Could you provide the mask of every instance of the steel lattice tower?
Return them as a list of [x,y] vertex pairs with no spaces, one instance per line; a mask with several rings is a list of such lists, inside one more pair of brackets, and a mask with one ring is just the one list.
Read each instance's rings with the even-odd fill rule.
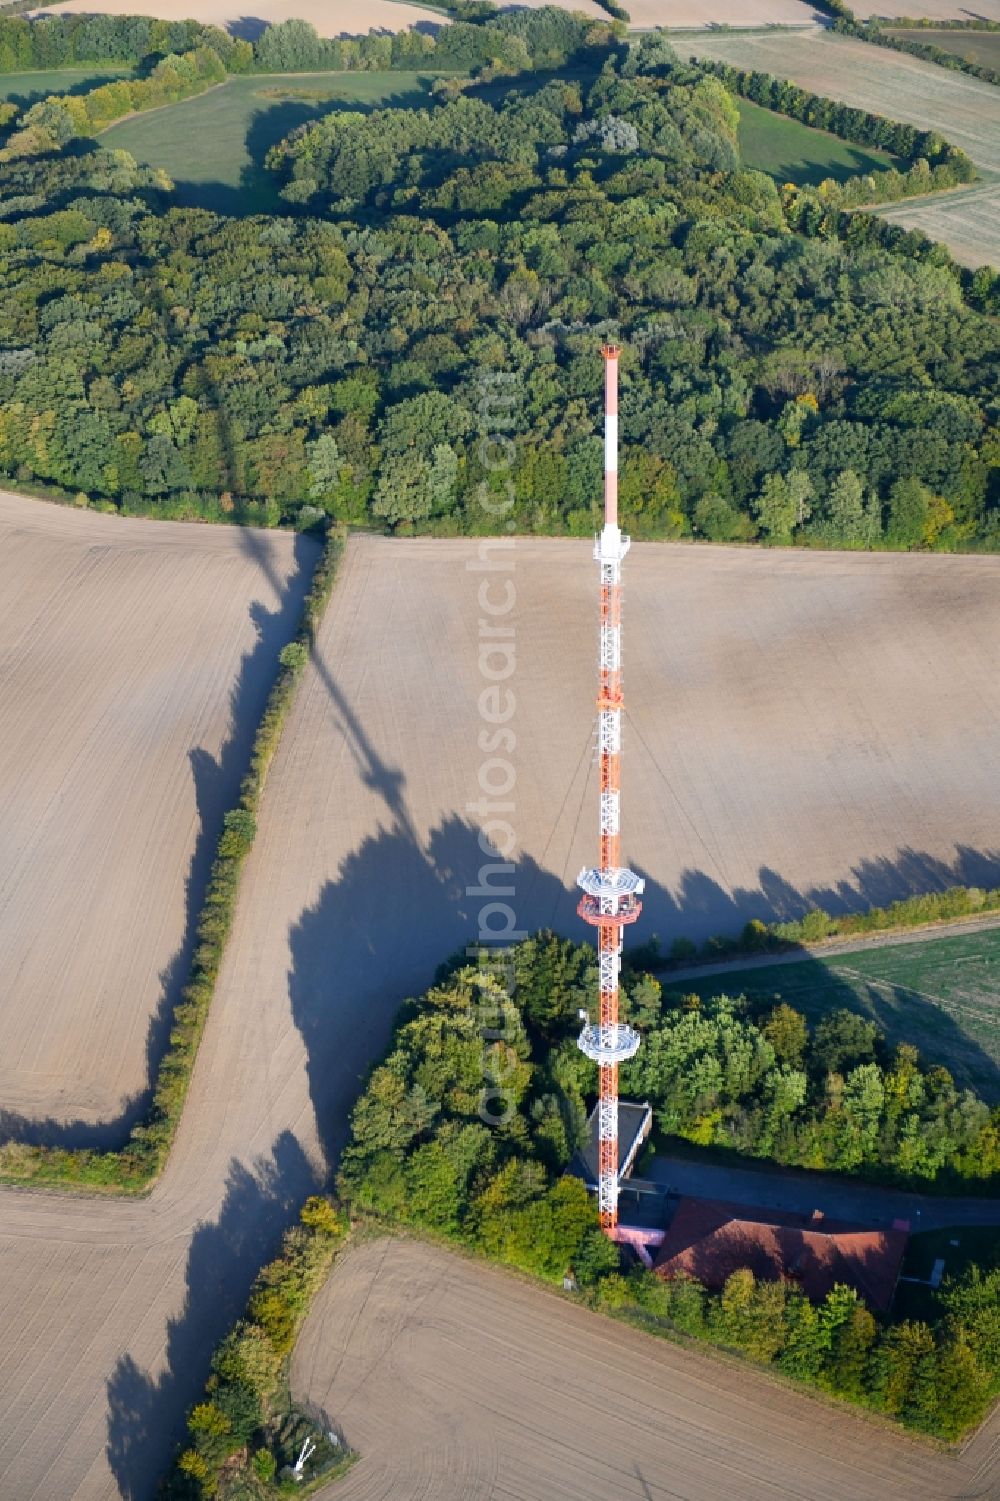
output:
[[577,1042],[582,1052],[599,1065],[599,1210],[602,1227],[610,1232],[616,1228],[619,1179],[618,1136],[618,1064],[634,1056],[640,1045],[639,1033],[619,1021],[619,979],[624,926],[633,923],[640,915],[644,881],[620,863],[620,768],[623,704],[621,673],[621,565],[631,543],[617,524],[617,434],[618,348],[610,345],[601,350],[605,361],[605,494],[604,527],[596,541],[594,556],[600,570],[600,631],[598,719],[598,744],[600,768],[600,866],[581,870],[578,882],[584,893],[578,905],[579,916],[598,929],[599,977],[599,1023],[586,1025]]

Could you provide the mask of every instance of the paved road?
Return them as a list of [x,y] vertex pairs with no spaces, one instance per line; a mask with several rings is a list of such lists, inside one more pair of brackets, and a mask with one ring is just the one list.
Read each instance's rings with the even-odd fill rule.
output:
[[960,1455],[944,1454],[840,1408],[792,1391],[758,1373],[626,1327],[501,1271],[417,1242],[381,1241],[358,1246],[344,1257],[311,1310],[292,1360],[292,1388],[333,1415],[362,1457],[351,1473],[322,1492],[323,1501],[950,1501],[995,1498],[997,1424],[988,1424]]
[[936,1197],[860,1183],[850,1183],[827,1175],[802,1172],[778,1173],[745,1169],[669,1156],[657,1156],[644,1181],[682,1194],[719,1199],[736,1203],[807,1213],[818,1208],[831,1217],[874,1225],[891,1225],[895,1218],[910,1219],[913,1232],[962,1225],[1000,1225],[1000,1200]]

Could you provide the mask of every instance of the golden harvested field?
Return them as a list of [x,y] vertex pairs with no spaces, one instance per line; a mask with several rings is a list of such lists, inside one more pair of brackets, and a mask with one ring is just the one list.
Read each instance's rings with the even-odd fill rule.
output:
[[292,1360],[292,1393],[329,1413],[362,1457],[346,1477],[318,1493],[327,1501],[594,1501],[937,1501],[990,1494],[996,1455],[990,1424],[958,1460],[774,1384],[767,1378],[610,1321],[510,1275],[420,1242],[381,1240],[349,1250],[312,1306]]
[[148,1085],[147,1047],[157,1057],[165,1044],[165,1009],[175,1004],[190,956],[189,906],[199,900],[223,812],[235,799],[252,735],[284,644],[295,630],[314,543],[296,545],[292,536],[97,516],[0,493],[0,848],[0,1110],[15,1119],[108,1122]]
[[[310,21],[323,36],[364,34],[371,29],[397,31],[421,23],[439,26],[448,22],[446,14],[396,0],[269,0],[253,7],[251,16],[232,0],[130,0],[64,0],[58,11],[117,14],[140,13],[171,20],[193,17],[205,23],[215,24],[241,35],[255,35],[263,22],[273,23],[294,17]],[[699,27],[722,23],[742,27],[809,24],[821,18],[808,0],[752,0],[733,9],[732,0],[633,0],[628,6],[633,27]],[[560,0],[564,8],[607,21],[609,15],[596,0]],[[537,9],[551,0],[518,0],[524,6]]]
[[694,54],[789,78],[804,88],[924,129],[938,130],[967,153],[978,166],[1000,172],[1000,92],[994,86],[906,55],[827,31],[757,34],[714,33],[694,38],[677,38],[675,44],[684,55]]
[[890,222],[921,230],[930,237],[944,242],[957,262],[973,269],[985,263],[1000,265],[1000,186],[991,182],[988,186],[979,186],[898,204],[890,204],[878,207],[872,211]]
[[[145,1202],[88,1201],[0,1189],[0,1498],[4,1501],[150,1501],[185,1409],[201,1388],[210,1349],[241,1308],[254,1273],[342,1140],[364,1069],[383,1049],[398,1002],[426,985],[440,959],[474,934],[482,899],[467,894],[485,860],[477,843],[480,751],[479,588],[487,580],[486,607],[506,602],[505,572],[480,573],[477,542],[354,539],[270,775],[229,947],[174,1151],[162,1179]],[[798,908],[807,897],[877,900],[954,875],[997,879],[1000,820],[994,777],[1000,750],[1000,559],[819,554],[643,545],[626,562],[625,854],[651,879],[640,937],[728,929],[749,914]],[[518,540],[512,544],[516,697],[513,814],[518,847],[512,907],[521,928],[553,923],[580,937],[571,882],[597,841],[592,740],[596,627],[594,565],[586,542]],[[702,1362],[706,1425],[684,1406],[685,1426],[668,1454],[683,1469],[688,1495],[715,1499],[723,1465],[740,1499],[774,1495],[781,1475],[747,1436],[763,1421],[759,1400]],[[685,1386],[668,1373],[650,1398],[647,1366],[639,1365],[636,1459],[664,1465]],[[581,1498],[568,1445],[544,1459],[538,1446],[525,1452],[523,1486],[492,1494]],[[833,1455],[844,1431],[810,1403],[793,1422]],[[480,1495],[474,1435],[450,1438],[456,1475],[472,1477],[461,1501]],[[571,1313],[562,1349],[615,1353],[622,1332],[581,1335]],[[914,1501],[902,1446],[897,1490],[882,1457],[873,1466],[883,1501]],[[571,1368],[554,1397],[574,1444],[581,1436]],[[868,1497],[860,1460],[851,1459],[841,1499]],[[529,1365],[542,1362],[555,1335],[539,1314]],[[450,1403],[429,1377],[413,1376],[420,1402]],[[446,1499],[431,1483],[371,1493]],[[647,1479],[669,1495],[670,1469]],[[659,1438],[642,1437],[652,1410]],[[384,1413],[376,1381],[370,1411]]]
[[58,6],[58,13],[140,14],[164,20],[192,19],[219,26],[236,34],[256,37],[265,23],[275,23],[294,18],[310,22],[321,36],[358,35],[373,30],[398,32],[420,23],[446,24],[447,18],[440,12],[393,0],[293,0],[263,0],[249,8],[235,0],[66,0]]
[[788,26],[813,24],[821,19],[821,13],[805,0],[751,0],[747,3],[732,4],[732,0],[627,0],[625,8],[629,11],[632,26],[636,28],[666,27],[673,28],[697,28],[723,24],[739,28],[775,25]]
[[[973,4],[967,4],[962,0],[859,0],[850,7],[859,19],[865,20],[875,16],[893,19],[899,15],[912,19],[971,20],[976,19],[1000,21],[1000,0],[973,0]],[[919,41],[922,35],[919,29],[910,33]]]
[[[818,31],[745,35],[714,33],[673,39],[679,53],[718,59],[742,68],[763,70],[856,107],[940,132],[990,175],[1000,173],[1000,89],[966,75],[843,35]],[[1000,263],[1000,182],[990,181],[982,186],[892,206],[892,221],[919,228],[948,245],[964,264]]]

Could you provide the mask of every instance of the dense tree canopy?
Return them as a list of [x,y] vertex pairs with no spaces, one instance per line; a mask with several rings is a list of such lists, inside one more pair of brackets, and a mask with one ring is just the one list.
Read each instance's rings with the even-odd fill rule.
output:
[[757,1005],[722,997],[712,1003],[672,1006],[646,1028],[642,1051],[622,1070],[622,1088],[653,1102],[661,1128],[703,1145],[720,1145],[802,1167],[839,1170],[919,1184],[946,1174],[955,1179],[988,1180],[1000,1171],[1000,1114],[970,1091],[959,1089],[946,1068],[922,1066],[915,1047],[903,1045],[890,1055],[875,1024],[845,1009],[828,1014],[809,1036],[804,1018],[784,1003],[763,1012]]
[[[406,1008],[389,1057],[373,1074],[352,1118],[352,1141],[344,1156],[341,1188],[360,1207],[483,1240],[503,1233],[486,1212],[501,1184],[517,1180],[520,1207],[544,1197],[581,1142],[587,1108],[596,1093],[596,1070],[577,1049],[578,1010],[591,1002],[597,982],[594,951],[542,933],[480,967],[457,968],[416,1005]],[[985,1180],[1000,1172],[1000,1115],[970,1091],[958,1091],[946,1068],[924,1066],[915,1048],[905,1044],[890,1054],[875,1023],[848,1010],[831,1011],[813,1030],[793,1007],[722,997],[710,1003],[672,995],[664,999],[654,978],[628,975],[623,1006],[642,1031],[643,1047],[621,1073],[622,1094],[651,1101],[659,1131],[801,1166],[831,1169],[920,1185],[946,1171],[958,1178]],[[562,1260],[573,1260],[572,1248],[560,1242]],[[530,1253],[509,1249],[515,1262]]]
[[[973,1268],[959,1281],[946,1283],[935,1323],[879,1323],[853,1290],[839,1285],[816,1307],[795,1286],[756,1281],[748,1270],[737,1271],[718,1295],[685,1278],[668,1284],[640,1270],[621,1276],[617,1250],[595,1229],[594,1205],[576,1179],[562,1176],[580,1142],[596,1088],[596,1069],[577,1049],[578,1009],[591,1004],[597,987],[594,951],[543,933],[511,949],[447,967],[430,993],[404,1007],[388,1055],[372,1073],[352,1116],[352,1137],[343,1157],[339,1185],[354,1213],[421,1227],[550,1279],[570,1270],[603,1308],[633,1310],[687,1334],[734,1348],[789,1375],[951,1439],[980,1418],[1000,1383],[1000,1273]],[[888,1057],[876,1026],[846,1010],[829,1013],[814,1029],[788,1004],[763,1009],[725,997],[709,1006],[662,997],[655,979],[627,974],[623,1009],[642,1029],[643,1048],[621,1074],[622,1093],[652,1101],[658,1130],[804,1165],[925,1182],[945,1167],[972,1179],[998,1171],[1000,1117],[970,1093],[958,1093],[944,1068],[924,1068],[912,1046]]]
[[[487,27],[465,23],[445,29],[457,58],[493,81],[443,80],[430,108],[332,113],[271,152],[290,215],[239,219],[172,207],[167,182],[118,153],[80,145],[0,161],[0,255],[5,291],[0,319],[0,471],[22,483],[44,483],[126,511],[310,520],[322,509],[346,521],[448,533],[492,529],[491,493],[513,496],[513,523],[523,530],[588,532],[600,490],[598,341],[611,334],[624,340],[622,508],[635,534],[852,546],[991,547],[997,540],[996,322],[967,305],[960,277],[943,252],[887,253],[872,242],[874,220],[855,218],[843,239],[832,220],[813,223],[764,176],[738,165],[735,101],[719,81],[678,62],[658,37],[628,44],[563,12],[523,11]],[[483,438],[485,393],[497,379],[513,390],[504,436],[510,465],[497,467]],[[311,38],[293,26],[270,42],[291,65]]]

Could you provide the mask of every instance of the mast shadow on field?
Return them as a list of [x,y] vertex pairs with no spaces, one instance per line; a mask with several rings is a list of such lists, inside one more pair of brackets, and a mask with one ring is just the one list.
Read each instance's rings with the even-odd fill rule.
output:
[[[447,815],[424,835],[408,804],[405,773],[383,755],[319,650],[312,658],[351,756],[358,782],[378,796],[382,817],[289,927],[288,991],[291,1014],[304,1043],[309,1091],[327,1171],[332,1174],[347,1138],[349,1117],[367,1073],[383,1053],[399,1008],[433,981],[438,965],[475,939],[483,902],[509,901],[519,933],[548,926],[581,940],[589,935],[575,917],[575,893],[559,876],[524,856],[484,881],[483,868],[505,863],[463,816]],[[202,1388],[211,1350],[242,1311],[254,1274],[272,1253],[305,1196],[317,1187],[317,1172],[290,1131],[278,1136],[269,1159],[249,1167],[234,1160],[217,1220],[197,1226],[189,1248],[186,1297],[181,1313],[168,1323],[166,1369],[154,1378],[123,1352],[108,1383],[108,1459],[125,1501],[147,1501],[180,1433],[183,1414]],[[799,891],[771,870],[762,869],[758,888],[729,892],[701,871],[687,872],[674,894],[650,881],[644,923],[668,937],[709,924],[708,932],[735,926],[747,916],[796,917],[816,903],[860,906],[921,887],[1000,876],[1000,856],[966,849],[953,867],[911,850],[895,859],[862,864],[833,891]],[[907,1013],[916,1028],[931,1014],[940,1031],[940,1010],[918,999]],[[340,803],[348,801],[355,790],[346,776],[338,789]],[[859,1007],[858,997],[845,986],[843,1004]]]
[[125,1099],[115,1116],[98,1122],[29,1116],[0,1107],[0,1140],[75,1149],[115,1150],[123,1146],[132,1128],[148,1112],[159,1067],[167,1048],[174,1012],[190,973],[196,942],[196,932],[225,812],[237,802],[241,782],[248,769],[255,732],[277,670],[280,651],[294,636],[317,556],[316,541],[301,535],[296,537],[292,572],[284,578],[275,563],[267,538],[244,527],[238,531],[241,548],[263,574],[277,604],[271,610],[260,600],[253,600],[248,611],[255,633],[254,645],[243,654],[230,697],[229,731],[217,755],[199,745],[188,752],[195,797],[198,830],[184,886],[185,917],[182,943],[161,975],[159,999],[149,1020],[146,1041],[146,1085]]
[[427,988],[444,960],[477,940],[483,904],[497,900],[509,906],[515,928],[526,932],[547,924],[566,893],[561,881],[526,857],[515,858],[510,869],[476,827],[458,814],[447,816],[422,836],[407,802],[405,773],[383,757],[336,679],[322,650],[313,648],[312,664],[325,690],[360,783],[379,797],[386,820],[343,860],[336,877],[325,882],[316,899],[289,928],[290,966],[288,981],[292,1016],[305,1044],[307,1073],[319,1140],[331,1173],[346,1140],[349,1116],[366,1075],[385,1050],[395,1017],[406,1000]]
[[[474,825],[456,813],[443,819],[427,834],[420,833],[407,801],[405,775],[379,752],[319,650],[312,656],[351,754],[360,783],[378,794],[386,819],[347,858],[289,930],[291,966],[288,978],[292,1015],[305,1043],[310,1087],[320,1139],[331,1170],[345,1142],[349,1113],[369,1067],[382,1054],[401,1003],[430,985],[441,962],[477,939],[480,909],[494,898],[509,904],[517,931],[528,933],[547,927],[583,942],[591,937],[576,915],[577,891],[526,855],[516,856],[510,871]],[[910,848],[883,859],[860,861],[836,886],[797,888],[772,869],[761,867],[757,886],[728,890],[703,871],[686,871],[674,891],[648,878],[643,917],[644,933],[703,938],[720,933],[737,935],[751,917],[772,921],[799,918],[816,905],[832,913],[861,910],[909,895],[961,885],[1000,885],[1000,852],[960,848],[953,863]],[[872,1014],[893,1041],[912,1040],[932,1063],[939,1052],[960,1080],[991,1096],[1000,1095],[998,1064],[947,1009],[901,985],[842,985],[823,970],[823,1010],[838,1005]]]
[[[482,867],[502,864],[500,855],[481,846],[478,830],[458,816],[445,818],[422,842],[412,838],[402,825],[379,829],[343,861],[336,879],[325,882],[315,902],[305,909],[289,930],[291,964],[288,979],[292,1015],[306,1049],[306,1068],[319,1139],[331,1173],[347,1140],[349,1116],[368,1072],[384,1053],[400,1006],[432,985],[439,965],[477,939],[479,909],[487,898],[466,894],[478,886]],[[513,888],[509,896],[498,891],[497,900],[508,903],[525,933],[543,925],[531,916],[560,899],[563,885],[528,859],[520,859],[511,875],[494,878],[494,885]],[[531,891],[535,897],[527,903],[520,895]]]
[[[379,829],[352,852],[288,931],[291,962],[288,979],[292,1016],[305,1044],[307,1074],[318,1134],[331,1173],[348,1138],[350,1113],[371,1067],[382,1057],[401,1006],[432,984],[439,965],[475,940],[482,897],[467,894],[481,885],[480,870],[502,858],[481,845],[478,830],[458,815],[443,819],[423,841],[415,838],[407,819]],[[918,1047],[926,1063],[945,1063],[961,1086],[973,1087],[987,1099],[1000,1099],[1000,1068],[958,1016],[906,985],[842,978],[804,953],[794,970],[741,973],[736,991],[759,996],[771,990],[815,1019],[833,1009],[848,1009],[874,1018],[887,1036],[887,1049],[904,1040]],[[800,916],[815,903],[814,893],[800,893],[765,870],[756,892],[726,893],[702,873],[692,873],[676,898],[650,881],[647,912],[664,933],[686,933],[698,912],[741,911],[744,898],[755,912]],[[506,880],[518,930],[530,934],[545,926],[584,943],[590,936],[575,914],[577,892],[524,856]],[[672,986],[669,971],[658,976],[665,991],[697,989],[704,995],[734,992],[726,974]],[[872,873],[877,891],[884,891],[891,862],[885,861]],[[898,875],[901,884],[911,866],[904,858]],[[768,895],[778,903],[778,911],[768,906]]]

